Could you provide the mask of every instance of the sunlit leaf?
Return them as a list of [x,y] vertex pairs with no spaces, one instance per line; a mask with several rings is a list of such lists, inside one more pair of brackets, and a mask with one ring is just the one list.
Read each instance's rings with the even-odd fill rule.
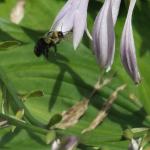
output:
[[[38,58],[34,55],[33,51],[35,43],[38,39],[48,31],[58,11],[63,5],[65,1],[61,0],[34,0],[26,1],[25,14],[23,19],[18,26],[9,22],[11,9],[16,5],[16,0],[5,0],[0,3],[0,30],[0,42],[11,41],[19,41],[20,45],[13,43],[4,43],[5,47],[12,46],[6,50],[1,47],[0,56],[0,65],[3,71],[0,70],[0,84],[3,94],[1,92],[0,106],[7,98],[5,105],[8,110],[4,120],[9,119],[7,115],[15,115],[18,109],[25,107],[25,121],[30,125],[42,129],[44,124],[44,132],[50,131],[46,128],[50,121],[50,126],[61,121],[55,115],[67,110],[72,107],[85,97],[89,97],[99,76],[99,68],[92,53],[89,41],[85,38],[77,50],[75,52],[70,41],[62,41],[58,46],[58,52],[55,54],[52,49],[48,61],[43,57]],[[126,6],[122,3],[120,14],[116,27],[116,51],[115,62],[112,68],[117,74],[108,85],[104,87],[91,98],[86,112],[78,121],[75,125],[64,130],[56,130],[58,137],[71,135],[78,136],[80,145],[77,149],[91,150],[95,147],[103,149],[118,150],[127,150],[129,141],[122,139],[125,130],[140,127],[146,127],[150,125],[149,117],[150,113],[150,102],[149,100],[150,94],[149,90],[150,86],[149,54],[150,50],[149,33],[149,14],[150,2],[146,1],[140,1],[135,10],[133,18],[133,26],[137,51],[138,61],[143,79],[142,84],[137,87],[134,85],[122,67],[119,54],[120,46],[119,42],[126,14]],[[17,127],[12,134],[11,127],[0,130],[0,149],[23,150],[36,150],[40,149],[45,150],[50,149],[50,145],[46,145],[45,138],[35,130],[30,129],[21,124],[22,126],[18,128],[17,124],[20,120],[15,120],[14,125]],[[103,104],[119,85],[126,83],[127,87],[122,93],[118,94],[117,100],[113,104],[109,114],[103,123],[94,130],[85,134],[81,134],[82,130],[88,127],[91,122],[96,116]],[[91,0],[89,9],[88,24],[91,31],[94,19],[101,6],[101,2]],[[22,101],[23,92],[27,100]],[[32,116],[29,120],[28,115]],[[34,91],[41,91],[39,92],[32,92]]]

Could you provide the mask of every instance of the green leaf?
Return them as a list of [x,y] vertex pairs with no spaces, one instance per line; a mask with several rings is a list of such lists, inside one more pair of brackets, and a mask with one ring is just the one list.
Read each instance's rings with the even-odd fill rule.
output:
[[[24,120],[35,127],[42,129],[49,123],[49,120],[53,120],[53,116],[67,110],[85,97],[90,95],[99,75],[99,67],[96,63],[94,55],[92,54],[89,42],[81,43],[77,51],[73,51],[72,43],[68,41],[62,41],[58,46],[58,53],[56,54],[51,50],[49,59],[47,60],[43,57],[38,58],[34,55],[33,51],[35,43],[39,37],[49,30],[55,16],[65,1],[59,0],[41,0],[34,0],[26,1],[25,16],[20,25],[15,25],[9,22],[9,17],[10,13],[16,1],[11,0],[0,3],[1,15],[2,19],[0,19],[0,42],[9,41],[19,41],[23,44],[18,47],[12,47],[6,51],[0,51],[0,67],[1,65],[0,76],[1,84],[3,95],[5,90],[7,96],[4,98],[9,101],[8,105],[11,105],[12,109],[7,112],[7,115],[14,115],[20,108],[25,110],[25,116]],[[132,128],[150,126],[149,116],[145,119],[150,113],[150,103],[149,99],[150,95],[149,91],[150,85],[150,81],[149,76],[150,72],[149,67],[149,51],[150,43],[148,42],[149,32],[148,33],[149,25],[149,12],[147,11],[150,3],[145,1],[146,3],[142,2],[141,8],[136,8],[133,22],[134,28],[135,41],[137,49],[138,60],[143,80],[142,85],[136,88],[121,65],[119,54],[119,45],[120,37],[124,23],[125,17],[125,9],[121,9],[120,14],[116,28],[116,32],[117,42],[115,62],[113,66],[113,71],[117,71],[117,75],[109,85],[105,87],[93,97],[90,101],[88,109],[85,114],[76,125],[66,130],[56,130],[58,137],[63,136],[74,135],[78,137],[80,141],[81,149],[89,149],[95,147],[99,147],[104,149],[119,150],[126,150],[128,146],[128,141],[123,141],[122,136],[125,129]],[[23,126],[19,127],[18,120],[14,125],[18,128],[12,133],[10,133],[10,128],[0,130],[0,135],[2,139],[0,142],[0,148],[5,150],[6,148],[15,149],[27,149],[32,150],[37,149],[41,149],[45,150],[50,149],[50,145],[47,145],[41,136],[37,131],[30,129],[34,132],[30,133],[27,129],[25,132]],[[99,126],[94,130],[85,134],[81,134],[82,130],[88,127],[91,122],[96,116],[103,104],[117,87],[124,83],[128,84],[127,90],[119,94],[117,99],[109,113],[107,119]],[[91,1],[90,4],[92,4],[89,10],[89,25],[91,30],[94,19],[101,6],[100,2]],[[27,96],[25,101],[18,97],[18,93],[30,93],[34,91],[38,90],[45,94],[41,96]],[[129,98],[131,94],[136,96],[134,97],[143,104],[135,103],[133,99]],[[140,55],[143,48],[145,51],[142,56]],[[2,97],[0,100],[0,104],[4,103]],[[122,8],[124,8],[124,4],[122,2]],[[144,27],[141,29],[142,23]]]
[[54,114],[56,115],[52,116],[47,126],[49,127],[47,128],[49,128],[60,122],[62,118],[62,115],[58,114]]
[[4,42],[0,42],[0,50],[3,49],[10,48],[8,47],[16,46],[20,45],[20,43],[16,41],[8,41]]
[[48,132],[46,136],[46,144],[48,144],[52,143],[53,139],[54,140],[56,136],[55,132]]

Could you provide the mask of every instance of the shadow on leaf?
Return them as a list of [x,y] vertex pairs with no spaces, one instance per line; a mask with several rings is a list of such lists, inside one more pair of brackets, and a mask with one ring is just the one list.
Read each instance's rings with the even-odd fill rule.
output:
[[146,52],[150,52],[150,44],[149,40],[150,36],[150,32],[148,32],[149,30],[150,24],[150,20],[149,22],[150,18],[149,11],[147,10],[150,10],[150,5],[148,1],[146,0],[142,0],[140,7],[140,8],[135,9],[134,15],[133,19],[135,20],[134,23],[134,24],[136,28],[136,29],[140,35],[142,40],[141,46],[140,49],[140,55],[143,56]]
[[[69,60],[65,57],[58,53],[57,54],[52,51],[50,51],[49,57],[48,61],[55,64],[56,65],[60,68],[60,71],[56,79],[56,80],[52,93],[53,96],[50,97],[49,106],[49,110],[50,112],[53,107],[55,103],[61,87],[61,85],[63,81],[65,73],[69,73],[71,76],[73,80],[73,82],[76,87],[82,96],[85,97],[90,96],[86,93],[90,93],[92,91],[93,87],[88,84],[75,72],[66,64]],[[83,88],[84,86],[84,90]]]

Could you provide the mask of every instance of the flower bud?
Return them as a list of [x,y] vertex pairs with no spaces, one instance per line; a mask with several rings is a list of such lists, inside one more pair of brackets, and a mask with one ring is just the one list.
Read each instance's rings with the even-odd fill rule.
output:
[[136,2],[136,0],[131,0],[130,3],[130,4],[129,8],[128,13],[124,27],[122,35],[121,44],[121,55],[122,63],[124,66],[124,67],[128,73],[137,85],[139,83],[141,79],[140,80],[140,75],[137,64],[136,58],[135,47],[133,35],[132,29],[132,25],[131,23],[133,10]]

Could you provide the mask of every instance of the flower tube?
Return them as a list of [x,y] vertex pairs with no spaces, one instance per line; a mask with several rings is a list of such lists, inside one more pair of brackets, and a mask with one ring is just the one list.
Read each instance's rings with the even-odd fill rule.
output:
[[140,82],[141,78],[140,79],[140,74],[138,68],[136,58],[135,47],[133,35],[132,28],[132,22],[131,24],[133,10],[136,2],[136,0],[131,0],[130,3],[130,4],[129,8],[128,13],[124,27],[122,35],[121,44],[121,57],[122,63],[124,67],[130,76],[134,81],[137,85]]

